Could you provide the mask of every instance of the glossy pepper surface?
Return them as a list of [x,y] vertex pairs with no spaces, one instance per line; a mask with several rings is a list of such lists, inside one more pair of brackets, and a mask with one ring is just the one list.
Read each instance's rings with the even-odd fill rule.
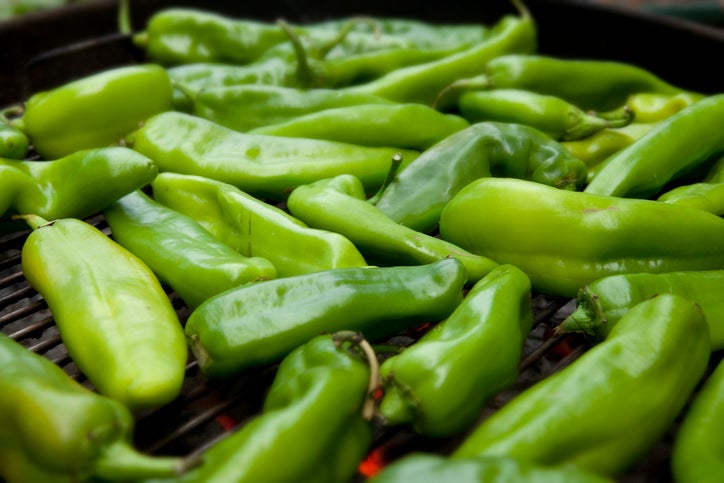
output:
[[418,432],[427,436],[442,437],[463,432],[474,424],[489,399],[517,380],[522,347],[532,325],[531,288],[529,278],[513,265],[500,265],[476,283],[453,313],[400,353],[385,360],[380,369],[384,393],[378,410],[387,425],[409,424]]
[[320,333],[341,330],[362,331],[370,340],[395,334],[403,330],[447,317],[462,300],[462,289],[466,279],[465,267],[457,259],[451,258],[420,266],[334,269],[316,273],[276,279],[233,289],[210,299],[193,311],[186,324],[186,335],[201,370],[210,377],[226,376],[250,367],[271,363],[281,359],[292,350]]
[[128,134],[138,128],[139,123],[154,115],[171,109],[172,91],[171,82],[165,69],[155,64],[143,64],[114,68],[76,80],[50,90],[34,94],[25,103],[23,115],[20,119],[22,128],[39,154],[46,159],[54,159],[69,155],[79,150],[103,147],[118,143]]
[[16,159],[18,160],[26,158],[29,148],[29,140],[26,134],[17,127],[12,125],[0,111],[0,158]]
[[715,183],[699,182],[690,184],[681,185],[664,192],[658,196],[657,201],[661,202],[681,205],[700,209],[714,214],[718,216],[724,215],[724,183]]
[[671,293],[678,295],[698,304],[704,312],[710,328],[712,350],[724,349],[724,302],[721,297],[724,286],[724,270],[703,270],[662,273],[637,273],[613,275],[599,279],[583,287],[577,295],[577,308],[556,328],[559,333],[572,331],[583,332],[597,342],[603,340],[621,318],[634,306],[658,294]]
[[368,265],[363,256],[349,239],[336,232],[313,228],[281,209],[249,195],[235,187],[225,183],[201,177],[162,172],[152,183],[154,197],[158,202],[192,218],[225,244],[247,257],[260,257],[271,261],[280,277],[298,275],[336,268],[362,267]]
[[49,360],[33,352],[4,334],[0,334],[0,477],[9,483],[43,482],[62,483],[93,481],[100,478],[104,481],[126,481],[134,479],[175,475],[185,470],[186,463],[182,458],[151,456],[140,453],[131,444],[134,421],[131,412],[121,403],[88,390]]
[[703,313],[696,305],[676,295],[663,294],[637,305],[622,318],[604,342],[590,349],[568,366],[525,390],[481,423],[452,454],[453,458],[503,455],[546,465],[567,464],[609,477],[616,477],[638,460],[667,430],[682,410],[706,369],[710,353],[709,331]]
[[550,467],[506,457],[477,457],[452,459],[441,455],[420,453],[414,453],[395,461],[369,480],[372,483],[395,483],[406,482],[427,483],[508,483],[513,482],[528,483],[612,483],[613,480],[569,466],[558,466]]
[[338,333],[317,336],[294,350],[283,359],[265,399],[261,413],[246,424],[203,452],[200,466],[175,481],[221,483],[232,482],[294,482],[307,481],[335,483],[350,480],[371,444],[371,425],[363,412],[368,397],[370,370],[366,355]]
[[22,269],[28,283],[42,295],[52,313],[64,344],[71,358],[100,393],[121,401],[132,409],[160,406],[172,400],[181,392],[188,352],[182,327],[169,299],[155,276],[144,263],[92,225],[73,218],[60,219],[47,222],[31,215],[27,221],[34,229],[25,241],[22,251]]
[[400,151],[408,164],[420,154],[416,151],[382,147],[367,147],[322,140],[295,138],[279,138],[268,136],[240,133],[203,119],[186,114],[170,112],[155,116],[147,121],[134,135],[133,148],[156,161],[160,171],[202,176],[231,184],[252,195],[264,198],[283,199],[297,186],[321,179],[345,173],[358,176],[368,190],[373,191],[381,186],[389,169],[390,158]]
[[608,275],[639,272],[660,273],[690,270],[716,270],[724,268],[724,220],[704,211],[648,200],[612,197],[558,189],[528,181],[506,178],[488,178],[476,181],[462,190],[443,210],[440,223],[440,233],[443,238],[471,252],[486,256],[500,263],[512,264],[522,269],[530,277],[535,290],[552,295],[572,297],[586,284]]
[[295,217],[313,227],[338,233],[353,242],[370,263],[381,265],[412,265],[429,263],[449,257],[454,257],[462,262],[468,274],[467,283],[471,285],[490,272],[498,264],[491,260],[465,251],[439,238],[418,232],[395,222],[366,200],[363,187],[356,177],[349,175],[341,175],[332,178],[297,187],[290,195],[287,201],[287,208]]
[[493,176],[523,178],[562,189],[573,190],[583,186],[586,180],[587,172],[585,164],[574,157],[558,143],[537,129],[525,125],[493,122],[480,122],[447,137],[424,152],[408,166],[403,169],[374,202],[377,208],[395,221],[418,231],[429,232],[437,226],[442,209],[462,188],[477,179]]
[[215,295],[231,288],[248,283],[275,278],[278,273],[270,261],[260,257],[246,257],[220,241],[193,219],[155,201],[143,192],[139,190],[123,197],[103,212],[115,241],[138,257],[154,272],[161,282],[168,284],[189,307],[193,308]]
[[695,394],[692,401],[683,418],[675,437],[672,450],[672,471],[675,481],[697,483],[713,483],[720,478],[724,469],[724,439],[721,434],[720,429],[724,423],[724,364],[720,361],[715,365],[712,373],[705,379],[699,392]]
[[677,179],[703,163],[724,152],[724,134],[718,129],[702,129],[702,126],[713,126],[720,125],[724,119],[724,94],[716,94],[699,100],[659,122],[640,139],[608,159],[584,190],[589,193],[613,196],[646,198],[656,194],[669,182]]
[[107,207],[121,197],[146,185],[158,174],[158,169],[152,160],[130,149],[122,147],[109,147],[79,151],[59,159],[51,161],[18,160],[0,159],[0,217],[5,213],[35,214],[50,219],[69,217],[82,218],[89,216]]

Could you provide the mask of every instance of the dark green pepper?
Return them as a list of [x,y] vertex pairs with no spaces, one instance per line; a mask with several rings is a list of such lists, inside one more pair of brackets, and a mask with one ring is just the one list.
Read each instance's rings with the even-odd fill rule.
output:
[[210,299],[192,312],[186,324],[187,339],[203,373],[211,377],[229,376],[246,368],[272,363],[281,359],[296,347],[313,338],[316,334],[341,330],[362,331],[369,340],[393,335],[426,322],[438,321],[448,316],[462,300],[462,289],[466,281],[466,270],[458,259],[450,258],[422,266],[344,268],[266,281],[233,289]]
[[25,102],[24,111],[19,125],[29,138],[35,150],[45,159],[54,159],[69,155],[79,150],[104,147],[118,143],[148,117],[171,109],[172,89],[169,77],[164,68],[154,64],[144,64],[113,68],[81,78],[50,90],[34,94]]
[[181,458],[144,455],[131,446],[134,421],[131,412],[121,403],[93,392],[80,384],[49,360],[33,352],[4,334],[0,334],[0,478],[9,483],[43,482],[60,483],[95,481],[128,481],[143,478],[172,476],[184,472],[190,462]]
[[724,348],[724,301],[721,296],[724,289],[724,270],[705,270],[662,273],[637,273],[613,275],[596,280],[582,288],[577,295],[577,307],[556,329],[558,333],[573,332],[583,332],[595,342],[603,340],[621,318],[634,306],[658,294],[671,293],[678,295],[698,304],[703,310],[710,328],[712,349],[717,350]]
[[389,161],[395,153],[401,152],[407,164],[417,157],[418,151],[378,147],[367,147],[329,141],[298,138],[278,138],[269,136],[240,133],[203,119],[183,113],[168,112],[152,117],[133,136],[133,148],[154,160],[161,171],[202,176],[231,184],[254,196],[273,199],[285,199],[292,190],[300,185],[345,173],[352,174],[360,178],[367,190],[374,191],[381,186],[389,169]]
[[553,467],[534,464],[529,462],[500,456],[492,457],[478,457],[451,459],[442,455],[414,453],[398,459],[378,474],[369,480],[369,483],[399,483],[404,482],[427,483],[577,483],[613,483],[613,480],[584,471],[571,466],[562,465]]
[[201,177],[168,173],[161,173],[152,183],[154,198],[160,203],[192,218],[225,244],[247,257],[260,257],[271,261],[280,277],[298,275],[336,268],[360,267],[367,266],[367,262],[352,242],[342,235],[335,232],[312,228],[280,208],[255,198],[228,184]]
[[295,217],[313,227],[341,234],[353,242],[365,256],[368,261],[378,265],[409,265],[430,263],[448,257],[455,257],[464,264],[468,275],[467,284],[474,284],[498,265],[490,259],[469,253],[439,238],[418,232],[393,221],[366,200],[364,190],[358,179],[350,175],[341,175],[334,178],[319,181],[296,188],[290,195],[287,201],[287,208]]
[[694,397],[674,437],[671,462],[674,481],[692,483],[712,483],[719,480],[724,470],[724,439],[721,434],[721,429],[724,422],[724,365],[721,361],[716,364],[712,373],[704,380],[702,388]]
[[437,226],[442,209],[463,187],[477,179],[492,176],[522,178],[568,190],[574,190],[584,185],[587,173],[585,164],[574,157],[558,143],[537,129],[524,125],[481,121],[444,139],[423,153],[397,176],[381,194],[375,203],[378,209],[397,222],[420,232],[430,232]]
[[452,454],[453,459],[481,456],[506,456],[546,465],[566,464],[609,477],[618,476],[642,456],[659,440],[681,412],[707,368],[710,352],[709,331],[703,313],[696,305],[677,295],[663,294],[636,305],[619,322],[604,342],[592,348],[565,368],[538,382],[515,397],[500,409],[482,421]]
[[503,265],[496,268],[474,285],[453,313],[400,353],[385,360],[381,366],[380,371],[384,391],[379,411],[386,425],[409,424],[418,432],[427,436],[444,437],[463,432],[474,424],[487,402],[495,395],[517,380],[522,347],[531,328],[533,318],[530,281],[524,273],[512,265]]
[[659,122],[639,140],[609,158],[586,187],[584,191],[588,193],[624,197],[635,197],[646,198],[658,193],[665,184],[689,173],[698,166],[724,151],[724,133],[716,129],[702,129],[702,126],[717,126],[724,120],[724,93],[705,97]]
[[475,181],[461,191],[445,208],[441,216],[440,231],[442,238],[470,251],[490,258],[499,263],[512,264],[520,268],[530,277],[535,290],[557,296],[574,297],[583,286],[607,275],[641,272],[659,273],[695,270],[716,270],[724,268],[724,219],[703,211],[650,200],[612,197],[558,189],[525,180],[497,178],[488,178]]
[[100,393],[121,401],[132,409],[154,407],[168,403],[180,394],[185,375],[185,369],[188,353],[182,326],[168,297],[155,276],[144,263],[92,225],[77,219],[69,218],[49,221],[30,215],[25,219],[33,229],[22,248],[22,269],[28,283],[42,295],[52,313],[64,344],[71,358]]
[[338,483],[350,480],[371,445],[372,429],[365,410],[371,401],[369,394],[371,375],[370,365],[375,364],[373,352],[359,350],[360,342],[342,332],[329,335],[319,335],[295,349],[282,360],[265,400],[261,413],[246,424],[203,452],[200,465],[176,481],[180,482],[249,483],[272,482],[279,483],[290,482]]
[[123,197],[103,212],[115,241],[138,257],[156,274],[160,281],[168,284],[189,307],[193,308],[215,295],[231,288],[248,283],[275,278],[277,273],[271,262],[261,257],[246,257],[220,241],[193,219],[155,201],[140,190]]
[[82,218],[89,216],[107,207],[121,197],[146,185],[157,175],[158,169],[152,160],[128,148],[122,147],[109,147],[79,151],[59,159],[51,161],[14,160],[0,159],[0,217],[7,211],[23,214],[34,214],[50,219],[71,217]]

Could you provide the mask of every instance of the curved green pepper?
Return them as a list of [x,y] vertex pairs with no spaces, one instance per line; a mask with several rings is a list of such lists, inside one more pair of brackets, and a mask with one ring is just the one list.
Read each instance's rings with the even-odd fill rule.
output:
[[724,118],[724,93],[706,97],[684,108],[656,124],[653,128],[640,139],[608,159],[584,190],[588,193],[613,196],[646,198],[657,193],[665,184],[682,176],[724,150],[724,134],[716,129],[702,129],[702,126],[714,126],[720,124]]
[[188,464],[183,458],[143,455],[130,445],[134,422],[132,414],[123,404],[88,390],[50,361],[28,349],[4,334],[0,334],[0,477],[9,483],[41,482],[62,483],[93,481],[98,478],[108,481],[126,481],[142,478],[170,476],[184,472]]
[[378,209],[395,221],[418,231],[429,232],[437,226],[442,209],[461,189],[476,179],[492,176],[522,178],[572,191],[583,186],[586,180],[586,167],[583,162],[575,158],[557,142],[536,129],[525,125],[481,121],[444,139],[424,152],[408,166],[384,189],[375,203]]
[[627,112],[623,112],[616,118],[603,118],[586,112],[562,98],[550,95],[546,95],[520,89],[493,89],[463,93],[458,100],[460,115],[472,123],[490,121],[524,124],[535,128],[560,141],[570,141],[586,138],[604,129],[622,127],[631,123],[632,116]]
[[716,183],[700,182],[679,186],[671,189],[658,196],[657,201],[685,206],[700,209],[714,214],[718,216],[724,215],[724,183]]
[[724,270],[705,270],[662,273],[637,273],[613,275],[599,279],[583,287],[577,294],[577,307],[556,329],[558,333],[573,332],[582,332],[597,342],[603,340],[621,318],[634,306],[658,294],[671,293],[678,295],[698,304],[703,310],[710,328],[712,349],[716,350],[724,348],[724,300],[720,297],[724,287]]
[[431,107],[420,104],[408,103],[398,104],[368,104],[327,109],[301,116],[282,123],[263,126],[249,131],[250,134],[319,139],[341,142],[364,146],[389,146],[403,149],[424,150],[445,138],[469,126],[468,122],[461,117],[453,114],[445,114]]
[[710,353],[709,331],[703,313],[696,305],[677,295],[663,294],[635,306],[619,322],[604,342],[592,348],[568,366],[525,390],[481,423],[452,454],[453,459],[487,455],[501,455],[547,465],[567,464],[606,476],[616,477],[641,457],[668,429],[682,410],[706,369]]
[[420,266],[345,268],[271,280],[236,288],[212,298],[193,311],[186,324],[187,339],[203,373],[211,377],[224,377],[250,367],[272,363],[281,359],[292,350],[320,333],[341,330],[362,331],[369,340],[393,335],[426,322],[437,321],[448,316],[461,301],[467,271],[459,260],[451,258]]
[[228,184],[201,177],[168,173],[161,173],[152,183],[154,198],[160,203],[194,219],[225,244],[247,257],[260,257],[271,261],[280,277],[298,275],[336,268],[363,267],[368,265],[363,256],[350,240],[338,233],[312,228],[280,208],[259,200]]
[[350,175],[342,175],[301,186],[292,191],[287,201],[287,208],[295,217],[313,227],[341,234],[355,244],[369,262],[380,265],[396,265],[425,264],[449,257],[457,258],[464,264],[468,275],[468,283],[473,284],[492,270],[498,264],[487,258],[471,254],[439,238],[417,232],[393,221],[366,200],[364,190],[358,179]]
[[713,483],[719,480],[724,470],[724,439],[721,434],[721,428],[724,423],[724,363],[718,362],[713,371],[704,381],[701,389],[694,397],[674,437],[671,460],[672,470],[675,481],[691,483]]
[[157,113],[171,110],[172,89],[169,77],[163,68],[154,64],[145,64],[114,68],[73,81],[59,87],[35,94],[26,101],[23,114],[19,120],[24,131],[39,154],[46,159],[53,159],[69,155],[79,150],[103,147],[120,142],[128,134],[138,128],[139,123]]
[[512,264],[523,270],[531,279],[534,289],[550,295],[573,297],[583,286],[607,275],[641,272],[659,273],[694,270],[716,270],[724,268],[724,220],[704,211],[648,200],[612,197],[557,189],[537,183],[515,179],[487,178],[472,183],[461,191],[445,208],[441,216],[440,231],[442,238],[470,251],[490,258],[501,264]]
[[59,159],[51,161],[14,160],[0,159],[0,216],[9,211],[24,214],[35,214],[48,219],[67,218],[83,218],[104,209],[121,197],[149,183],[159,172],[152,160],[128,148],[120,147],[109,147],[79,151]]
[[38,217],[29,216],[25,219],[34,229],[25,241],[22,251],[22,269],[28,283],[42,295],[52,313],[64,344],[71,358],[100,393],[121,401],[132,409],[160,406],[173,400],[181,391],[188,353],[182,326],[170,301],[157,279],[146,265],[95,227],[80,220],[69,218],[46,222]]
[[379,369],[384,390],[379,410],[384,422],[389,425],[408,423],[418,432],[427,436],[444,437],[462,432],[474,424],[488,400],[517,380],[522,347],[531,328],[533,318],[530,281],[524,273],[512,265],[503,265],[496,268],[474,285],[453,313],[400,353],[385,360]]
[[370,479],[368,483],[399,483],[404,482],[427,483],[538,483],[613,483],[613,480],[569,466],[558,466],[554,467],[539,465],[528,462],[500,456],[492,457],[478,457],[451,459],[441,455],[418,453],[413,453],[397,460]]
[[360,178],[367,190],[374,191],[381,186],[389,169],[390,158],[398,152],[402,153],[405,163],[409,163],[418,156],[418,151],[376,147],[367,147],[329,141],[298,138],[280,138],[269,136],[240,133],[198,117],[182,113],[168,112],[152,117],[133,136],[133,148],[154,160],[161,171],[202,176],[231,184],[252,195],[264,198],[283,199],[297,186],[341,174],[352,174]]
[[319,335],[295,349],[283,359],[265,399],[262,412],[248,423],[201,453],[201,465],[174,481],[219,483],[300,482],[336,483],[350,480],[369,448],[372,434],[371,426],[364,413],[370,379],[369,363],[353,342],[348,342],[343,334],[336,333],[331,335]]
[[636,122],[641,123],[656,123],[669,117],[684,108],[702,99],[707,96],[702,94],[690,92],[683,92],[676,94],[664,94],[652,92],[639,92],[630,95],[622,108],[611,113],[601,113],[602,116],[612,115],[620,116],[624,110],[632,114]]
[[231,288],[248,283],[275,278],[277,273],[271,262],[261,257],[245,257],[216,238],[190,217],[169,208],[155,201],[140,190],[123,197],[103,212],[115,241],[138,257],[156,274],[160,281],[168,284],[189,307],[193,308],[215,295]]
[[0,158],[5,158],[18,160],[23,159],[27,156],[29,149],[29,140],[26,134],[19,128],[11,124],[11,121],[5,118],[4,113],[0,112]]

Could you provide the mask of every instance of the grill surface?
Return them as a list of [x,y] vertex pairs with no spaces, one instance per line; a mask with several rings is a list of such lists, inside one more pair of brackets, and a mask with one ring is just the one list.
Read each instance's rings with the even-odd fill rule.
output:
[[[552,0],[528,2],[540,30],[540,51],[549,55],[614,59],[634,62],[683,87],[708,93],[724,91],[720,78],[709,75],[708,67],[699,63],[701,58],[714,58],[724,45],[724,32],[650,14]],[[99,2],[93,5],[63,9],[0,25],[0,45],[6,46],[0,54],[0,107],[21,101],[36,89],[47,88],[107,66],[139,61],[139,53],[132,48],[128,39],[114,34],[115,2]],[[222,381],[210,380],[200,374],[193,358],[189,357],[184,388],[179,398],[161,409],[136,413],[135,445],[141,450],[152,454],[183,455],[199,452],[258,414],[266,391],[275,374],[276,365],[252,371]],[[29,231],[20,223],[1,230],[0,241],[0,331],[11,336],[33,351],[47,357],[88,388],[93,388],[68,357],[46,303],[27,283],[21,271],[21,247]],[[476,2],[457,2],[442,11],[436,2],[354,2],[270,1],[261,4],[255,12],[246,12],[242,2],[204,1],[204,7],[235,15],[269,20],[281,15],[295,22],[358,13],[393,16],[411,16],[434,21],[493,21],[501,14],[499,1],[483,12]],[[554,336],[552,330],[575,306],[575,301],[533,294],[535,322],[524,348],[518,383],[493,399],[481,414],[482,419],[525,388],[563,368],[582,354],[589,347],[580,335]],[[373,446],[389,460],[416,449],[444,453],[453,450],[465,435],[441,440],[424,439],[405,429],[377,427]],[[669,461],[671,443],[677,424],[619,482],[670,482]],[[199,5],[192,1],[148,1],[132,3],[135,26],[143,25],[151,12],[168,5]],[[189,310],[171,290],[167,291],[183,323],[189,315]],[[387,342],[405,345],[419,338],[420,333],[402,334]],[[101,214],[86,219],[109,235],[108,228]],[[354,480],[365,481],[361,473]],[[669,51],[662,57],[655,53]],[[697,57],[687,54],[697,50]]]

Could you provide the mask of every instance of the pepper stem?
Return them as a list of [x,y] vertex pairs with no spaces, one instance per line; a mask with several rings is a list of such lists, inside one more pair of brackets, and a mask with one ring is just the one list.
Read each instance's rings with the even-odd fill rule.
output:
[[169,477],[181,475],[190,469],[193,465],[197,464],[197,460],[191,460],[181,457],[171,457],[151,456],[140,453],[124,441],[118,441],[107,446],[95,463],[94,476],[114,481]]
[[402,154],[398,152],[393,155],[391,160],[391,164],[386,177],[382,185],[376,193],[367,200],[370,203],[374,205],[378,202],[382,194],[387,188],[394,180],[402,164],[403,160]]
[[372,25],[375,38],[379,38],[380,34],[380,31],[378,23],[374,18],[361,16],[352,18],[344,24],[335,37],[318,48],[322,58],[325,58],[331,50],[345,40],[348,35],[356,25],[366,23],[368,23]]
[[45,219],[38,215],[30,214],[20,214],[18,215],[14,215],[10,218],[13,220],[23,220],[34,230],[47,225],[52,225],[55,221],[49,221]]
[[446,98],[456,93],[469,90],[480,90],[490,88],[492,87],[492,82],[488,75],[482,74],[469,78],[459,79],[443,88],[437,95],[432,104],[433,108],[438,109]]
[[297,78],[302,85],[307,86],[312,85],[315,79],[314,73],[309,63],[309,56],[300,38],[287,22],[282,19],[278,19],[277,23],[288,36],[294,49],[297,60]]
[[119,5],[117,17],[117,21],[118,29],[120,33],[130,35],[133,31],[132,27],[130,3],[129,0],[120,0]]
[[363,419],[370,421],[373,419],[375,412],[375,394],[381,385],[379,370],[379,363],[375,352],[371,345],[360,332],[350,331],[339,331],[333,334],[333,339],[338,346],[343,342],[350,342],[353,346],[361,350],[370,368],[370,375],[367,394],[362,410]]

